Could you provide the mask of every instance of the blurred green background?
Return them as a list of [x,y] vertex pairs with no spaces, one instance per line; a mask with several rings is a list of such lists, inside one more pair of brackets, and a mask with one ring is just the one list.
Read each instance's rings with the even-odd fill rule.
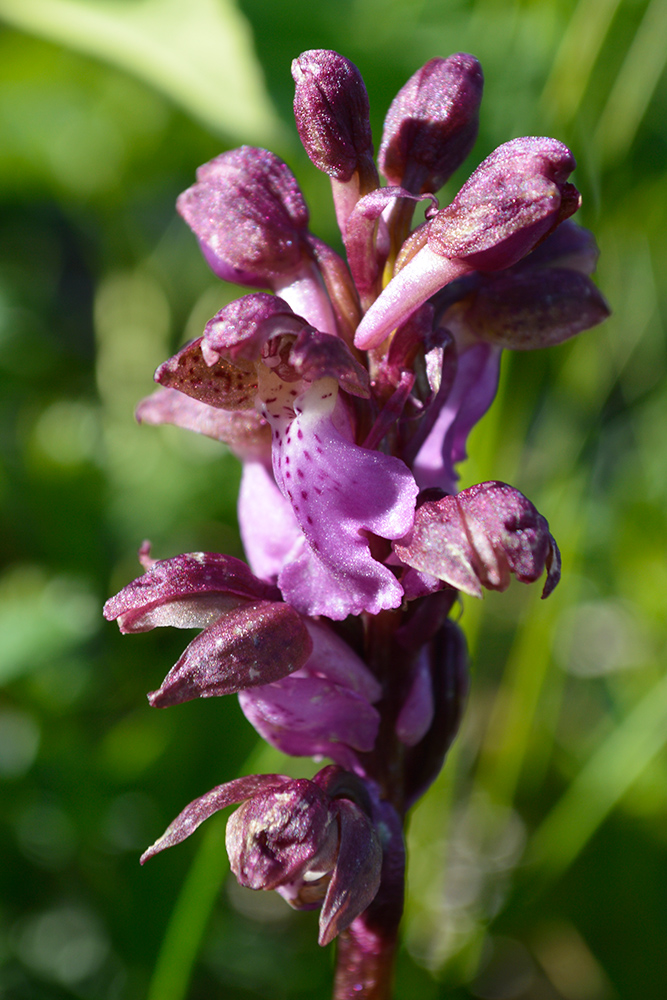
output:
[[664,319],[667,246],[666,0],[280,0],[0,0],[0,485],[3,551],[0,584],[0,997],[15,1000],[195,1000],[329,996],[332,953],[317,948],[314,914],[295,914],[270,894],[252,894],[225,880],[224,818],[212,821],[187,843],[139,869],[138,855],[190,799],[243,771],[310,767],[261,750],[232,697],[152,711],[145,699],[183,649],[182,632],[122,637],[99,616],[103,600],[139,572],[134,553],[147,536],[158,557],[205,548],[241,555],[235,520],[238,465],[218,444],[172,428],[137,427],[133,406],[152,389],[152,370],[238,291],[212,279],[173,203],[200,163],[241,141],[271,146],[293,166],[311,206],[314,232],[337,240],[327,182],[304,158],[291,117],[290,59],[306,48],[336,48],[359,65],[368,86],[377,146],[385,111],[398,88],[426,59],[462,50],[477,54],[487,76],[480,135],[470,161],[443,193],[443,201],[494,146],[520,134],[552,134],[574,148],[584,205],[579,219],[595,231],[602,251],[598,280],[615,313],[603,326],[551,351],[505,357],[500,398],[474,434],[461,485],[495,477],[519,486],[548,518],[564,556],[564,581],[547,603],[522,585],[465,605],[462,621],[473,652],[473,689],[462,734],[440,779],[411,817],[408,903],[396,990],[399,998],[520,998],[530,1000],[663,1000],[667,993],[667,737],[666,623],[667,393]]

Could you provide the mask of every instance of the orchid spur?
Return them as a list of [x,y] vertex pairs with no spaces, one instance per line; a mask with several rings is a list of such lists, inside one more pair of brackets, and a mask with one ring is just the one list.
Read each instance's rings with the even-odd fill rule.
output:
[[[335,52],[313,50],[294,60],[295,116],[300,137],[313,164],[329,175],[346,260],[310,232],[307,206],[288,166],[267,150],[245,147],[222,154],[198,170],[196,183],[179,197],[178,210],[195,233],[207,263],[220,278],[256,289],[217,312],[199,337],[157,368],[158,391],[139,405],[138,418],[148,424],[171,423],[212,437],[229,446],[244,464],[237,514],[248,563],[216,553],[192,553],[158,561],[141,550],[145,573],[108,602],[104,614],[129,633],[166,625],[201,629],[149,701],[154,707],[236,692],[246,717],[265,740],[287,754],[331,760],[312,780],[265,774],[235,779],[193,800],[143,858],[183,841],[215,810],[242,803],[229,821],[227,843],[233,870],[241,883],[255,889],[276,889],[296,908],[321,906],[320,944],[339,938],[334,997],[389,998],[404,884],[403,822],[407,811],[436,777],[459,725],[468,689],[466,649],[462,631],[449,615],[460,593],[481,596],[483,588],[504,590],[513,576],[527,584],[547,573],[543,597],[559,582],[561,560],[546,521],[520,491],[494,480],[457,492],[456,464],[465,459],[467,435],[494,400],[503,349],[530,350],[560,342],[604,320],[609,310],[590,278],[598,256],[592,236],[569,220],[581,201],[568,177],[576,164],[570,151],[554,138],[515,138],[487,156],[448,207],[439,208],[436,194],[475,144],[483,78],[477,59],[465,54],[430,61],[407,82],[390,107],[375,167],[365,86],[357,67]],[[413,211],[420,200],[426,204],[425,221],[412,230]]]

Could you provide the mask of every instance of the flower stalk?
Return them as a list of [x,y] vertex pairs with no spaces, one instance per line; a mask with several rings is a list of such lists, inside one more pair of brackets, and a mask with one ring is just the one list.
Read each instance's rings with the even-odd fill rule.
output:
[[[310,781],[276,774],[240,777],[194,799],[144,855],[142,862],[187,838],[213,813],[236,804],[226,831],[231,868],[242,886],[276,891],[296,909],[319,909],[319,943],[339,941],[334,1000],[389,1000],[403,902],[405,869],[403,826],[408,811],[436,778],[458,729],[468,692],[467,652],[462,631],[449,615],[462,594],[480,598],[484,589],[504,591],[513,576],[527,584],[546,574],[543,598],[560,580],[559,552],[546,520],[518,489],[494,480],[457,492],[457,464],[465,459],[468,434],[494,400],[503,350],[534,350],[561,342],[604,320],[609,309],[590,278],[598,256],[592,236],[569,221],[581,199],[568,178],[575,165],[571,151],[552,138],[526,137],[509,141],[486,157],[449,206],[440,208],[435,194],[471,151],[477,132],[483,77],[477,60],[465,54],[430,61],[406,83],[389,110],[375,168],[366,91],[358,68],[337,53],[313,49],[294,60],[295,114],[299,134],[312,163],[329,175],[346,261],[310,232],[308,209],[288,165],[266,150],[245,147],[222,154],[198,170],[196,183],[179,197],[178,206],[217,277],[255,289],[216,313],[201,335],[157,368],[158,391],[139,405],[137,417],[147,424],[170,423],[212,437],[232,449],[244,466],[237,514],[248,563],[216,553],[191,553],[156,561],[145,544],[139,554],[145,573],[106,603],[105,615],[127,633],[167,626],[200,630],[148,702],[158,709],[192,699],[237,693],[246,718],[266,741],[286,754],[330,760]],[[427,199],[426,221],[411,232],[414,205]]]

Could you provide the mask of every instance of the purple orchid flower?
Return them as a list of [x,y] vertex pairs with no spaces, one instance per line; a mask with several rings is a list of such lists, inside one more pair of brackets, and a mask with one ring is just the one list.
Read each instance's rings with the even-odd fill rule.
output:
[[320,908],[320,944],[326,945],[370,905],[379,890],[383,853],[381,838],[387,836],[374,823],[374,810],[367,787],[353,775],[334,765],[320,771],[312,780],[294,780],[282,775],[255,775],[237,779],[214,789],[190,803],[156,842],[142,856],[142,863],[159,852],[184,840],[208,817],[232,804],[243,803],[229,818],[227,826],[227,848],[232,868],[240,884],[256,890],[276,889],[294,909]]
[[[140,404],[136,416],[147,424],[169,423],[210,436],[232,449],[244,465],[237,514],[248,563],[216,553],[192,553],[156,562],[142,547],[143,574],[107,603],[104,614],[127,633],[168,626],[200,629],[149,702],[158,708],[195,698],[237,693],[245,716],[264,739],[286,754],[333,760],[311,780],[254,775],[224,784],[190,803],[142,860],[187,838],[213,811],[242,803],[229,820],[227,845],[233,871],[243,886],[276,890],[297,909],[321,905],[320,944],[340,937],[334,997],[387,1000],[403,898],[405,813],[436,777],[458,728],[468,691],[467,653],[462,630],[448,616],[459,596],[506,589],[512,577],[532,583],[546,571],[545,597],[560,580],[559,552],[546,521],[519,490],[494,480],[457,492],[457,464],[465,459],[468,434],[494,400],[503,349],[531,350],[561,342],[604,320],[609,309],[591,279],[598,253],[592,236],[569,220],[581,199],[568,178],[576,163],[569,149],[552,138],[523,137],[504,144],[487,156],[449,205],[439,209],[435,193],[464,160],[475,141],[482,90],[482,68],[466,53],[430,61],[403,86],[388,112],[378,154],[381,182],[374,162],[367,93],[357,67],[335,52],[310,50],[293,61],[296,122],[307,155],[329,177],[347,261],[311,233],[306,203],[288,166],[269,151],[247,147],[224,153],[197,170],[197,182],[179,198],[178,209],[198,238],[205,259],[219,278],[259,289],[220,309],[198,337],[157,368],[158,391]],[[411,232],[414,206],[426,199],[426,221]]]

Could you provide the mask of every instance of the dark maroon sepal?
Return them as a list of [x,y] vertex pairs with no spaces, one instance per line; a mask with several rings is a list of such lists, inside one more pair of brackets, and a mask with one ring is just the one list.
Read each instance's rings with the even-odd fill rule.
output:
[[332,803],[338,818],[340,836],[337,859],[328,887],[320,915],[319,944],[323,946],[329,943],[368,907],[377,894],[380,884],[382,861],[382,847],[369,817],[354,803],[346,799],[338,799]]
[[589,277],[578,271],[559,268],[547,267],[518,270],[509,274],[502,273],[493,281],[483,283],[471,297],[468,308],[463,307],[463,321],[467,330],[479,338],[501,347],[517,350],[532,350],[556,345],[600,323],[609,316],[610,310],[602,295]]
[[233,608],[197,636],[188,646],[159,689],[147,695],[151,706],[160,708],[202,697],[215,697],[275,682],[287,676],[305,664],[313,649],[312,641],[300,615],[290,605],[280,602],[261,601]]
[[237,604],[247,601],[274,599],[279,595],[277,589],[254,576],[247,565],[235,557],[214,553],[187,553],[165,560],[155,560],[147,571],[106,602],[103,612],[106,620],[117,620],[121,633],[143,632],[159,626],[170,626],[184,628],[203,627]]
[[241,410],[253,408],[258,384],[255,367],[252,363],[239,360],[235,365],[223,358],[210,366],[206,363],[202,351],[202,337],[188,344],[172,357],[159,366],[154,375],[154,380],[164,387],[176,389],[181,392],[211,406],[227,410]]
[[230,805],[239,803],[256,794],[261,794],[283,787],[293,781],[288,777],[276,774],[262,774],[245,776],[216,787],[187,805],[170,825],[165,832],[141,857],[141,864],[162,851],[181,842],[191,835],[206,819]]

